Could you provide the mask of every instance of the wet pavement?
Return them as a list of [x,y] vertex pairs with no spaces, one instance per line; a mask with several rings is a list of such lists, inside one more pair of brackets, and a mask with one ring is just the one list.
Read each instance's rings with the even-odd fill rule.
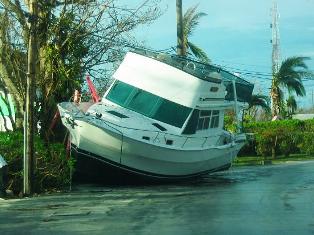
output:
[[288,163],[280,165],[248,167],[234,167],[229,171],[217,173],[192,182],[168,185],[136,186],[116,186],[76,185],[70,193],[60,193],[25,199],[4,200],[0,199],[0,234],[112,234],[116,235],[125,234],[131,235],[152,234],[164,235],[171,234],[190,235],[205,234],[250,234],[286,234],[314,234],[314,161]]

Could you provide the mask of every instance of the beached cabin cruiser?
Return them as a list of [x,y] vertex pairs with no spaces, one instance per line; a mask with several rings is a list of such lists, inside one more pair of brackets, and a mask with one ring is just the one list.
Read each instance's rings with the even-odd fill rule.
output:
[[[253,85],[238,77],[218,67],[201,63],[177,56],[143,50],[137,50],[127,53],[123,61],[113,76],[114,81],[103,97],[101,101],[90,106],[85,113],[79,106],[71,102],[60,103],[58,107],[64,124],[70,132],[72,147],[78,154],[78,159],[83,158],[112,169],[150,178],[161,179],[181,179],[229,168],[233,160],[246,141],[245,134],[239,132],[234,134],[224,130],[224,110],[233,109],[238,113],[242,103],[247,102],[251,97]],[[83,166],[88,168],[87,163]],[[95,170],[90,168],[91,172]]]

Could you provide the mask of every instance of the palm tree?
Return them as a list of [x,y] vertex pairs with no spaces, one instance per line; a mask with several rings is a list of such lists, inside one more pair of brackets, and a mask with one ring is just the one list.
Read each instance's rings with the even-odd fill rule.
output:
[[274,73],[273,75],[270,93],[272,104],[272,115],[277,116],[281,114],[283,101],[284,101],[283,89],[287,89],[289,92],[289,94],[295,94],[298,96],[305,96],[306,92],[301,79],[308,78],[314,78],[314,74],[309,71],[307,66],[304,61],[310,59],[309,57],[295,57],[290,57],[283,61],[278,71],[279,72]]
[[207,15],[206,13],[202,12],[196,12],[198,5],[196,5],[193,7],[188,8],[183,17],[183,43],[185,50],[186,48],[186,53],[192,54],[197,58],[204,62],[210,62],[210,61],[206,53],[200,48],[189,40],[189,38],[193,33],[196,27],[199,23],[200,18]]

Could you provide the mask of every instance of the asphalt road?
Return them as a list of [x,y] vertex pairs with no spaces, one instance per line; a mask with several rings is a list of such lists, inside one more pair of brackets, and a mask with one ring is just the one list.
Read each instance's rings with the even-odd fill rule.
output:
[[192,182],[168,185],[138,186],[125,186],[115,187],[88,185],[76,185],[71,192],[14,200],[0,200],[0,234],[103,234],[126,235],[156,234],[160,235],[177,234],[184,235],[211,234],[247,234],[251,235],[262,234],[297,234],[314,234],[314,161],[308,162],[288,163],[280,165],[252,167],[237,167],[225,172],[218,173]]

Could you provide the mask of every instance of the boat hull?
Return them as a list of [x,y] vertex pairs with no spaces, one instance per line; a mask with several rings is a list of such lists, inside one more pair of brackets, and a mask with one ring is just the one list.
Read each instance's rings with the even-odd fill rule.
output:
[[82,120],[77,120],[75,128],[68,127],[70,131],[73,148],[76,153],[78,162],[86,162],[86,164],[78,164],[78,171],[81,168],[90,168],[89,171],[95,172],[94,167],[88,167],[96,164],[89,164],[87,160],[105,166],[105,168],[97,171],[102,174],[107,169],[116,168],[116,172],[122,172],[152,179],[171,180],[191,178],[230,167],[233,160],[244,143],[231,143],[217,147],[210,147],[203,149],[176,149],[169,147],[159,146],[130,138],[118,132],[113,127],[101,128]]
[[119,163],[108,160],[108,158],[104,158],[103,156],[99,156],[93,153],[82,150],[73,145],[71,146],[72,153],[75,157],[76,163],[76,170],[74,178],[79,180],[88,182],[90,181],[94,182],[111,183],[125,184],[134,183],[155,183],[172,182],[181,181],[189,179],[193,179],[207,174],[219,171],[227,170],[231,167],[231,163],[227,163],[227,164],[219,167],[189,175],[163,175],[155,174],[126,166]]

